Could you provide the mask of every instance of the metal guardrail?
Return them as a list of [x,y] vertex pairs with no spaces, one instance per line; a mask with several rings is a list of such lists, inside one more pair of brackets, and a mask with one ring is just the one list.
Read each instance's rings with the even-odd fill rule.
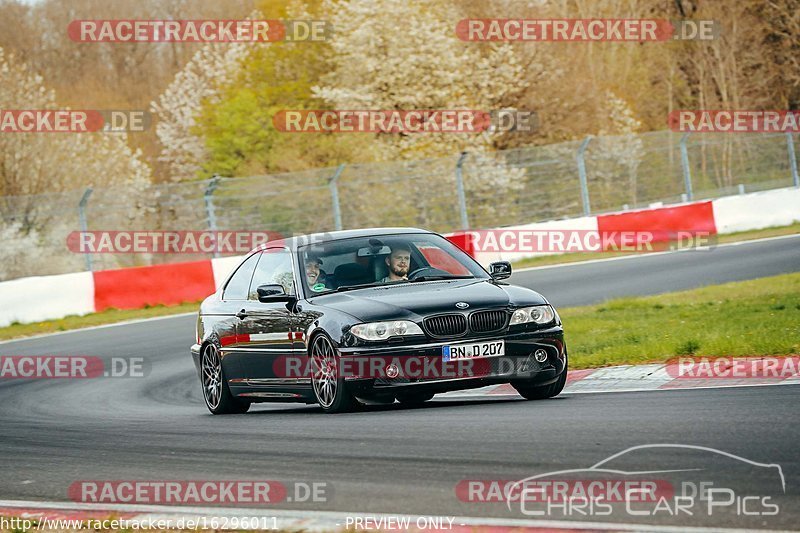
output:
[[284,174],[230,178],[215,176],[207,180],[153,185],[143,189],[124,186],[28,196],[0,196],[0,228],[6,260],[0,263],[0,279],[202,259],[209,255],[107,254],[77,254],[67,250],[66,239],[69,232],[92,230],[232,230],[271,231],[286,234],[372,226],[421,226],[444,233],[460,229],[498,227],[644,207],[657,202],[668,204],[782,187],[800,186],[795,149],[798,134],[683,134],[664,131],[633,135],[588,137],[584,140],[486,153],[466,153],[435,159],[346,165]]

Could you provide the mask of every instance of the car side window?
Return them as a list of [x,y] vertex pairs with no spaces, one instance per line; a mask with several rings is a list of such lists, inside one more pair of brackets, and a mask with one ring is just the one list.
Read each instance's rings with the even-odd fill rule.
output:
[[248,300],[258,300],[257,288],[262,285],[271,284],[281,284],[288,295],[295,295],[293,279],[293,274],[291,260],[292,258],[291,253],[283,249],[274,249],[262,252],[251,281],[248,296]]
[[223,300],[243,300],[247,299],[247,292],[260,254],[254,254],[241,264],[229,281],[223,292]]

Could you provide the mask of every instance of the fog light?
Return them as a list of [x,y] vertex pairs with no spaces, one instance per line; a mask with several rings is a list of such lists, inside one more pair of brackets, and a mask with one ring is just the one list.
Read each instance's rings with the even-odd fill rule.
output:
[[396,364],[392,363],[386,367],[386,376],[390,378],[396,378],[399,374],[399,368]]
[[537,362],[542,363],[546,361],[548,357],[547,352],[543,349],[538,349],[534,352],[534,356]]

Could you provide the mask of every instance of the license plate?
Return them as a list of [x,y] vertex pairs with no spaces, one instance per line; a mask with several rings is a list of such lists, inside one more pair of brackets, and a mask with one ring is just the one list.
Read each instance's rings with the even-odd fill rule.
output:
[[496,357],[504,355],[504,340],[470,343],[442,346],[442,358],[444,362],[487,357]]

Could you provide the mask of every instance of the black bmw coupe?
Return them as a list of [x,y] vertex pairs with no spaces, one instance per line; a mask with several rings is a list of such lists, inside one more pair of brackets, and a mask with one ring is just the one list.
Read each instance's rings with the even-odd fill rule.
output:
[[488,272],[470,256],[441,235],[414,228],[387,228],[344,231],[295,237],[268,243],[249,253],[217,291],[202,303],[198,317],[196,342],[191,349],[207,408],[214,414],[247,412],[252,402],[293,402],[318,403],[326,413],[345,412],[365,402],[421,404],[439,393],[509,382],[525,399],[546,399],[560,394],[567,378],[567,353],[560,319],[554,308],[537,292],[501,281],[511,276],[511,264],[503,262],[492,263]]

